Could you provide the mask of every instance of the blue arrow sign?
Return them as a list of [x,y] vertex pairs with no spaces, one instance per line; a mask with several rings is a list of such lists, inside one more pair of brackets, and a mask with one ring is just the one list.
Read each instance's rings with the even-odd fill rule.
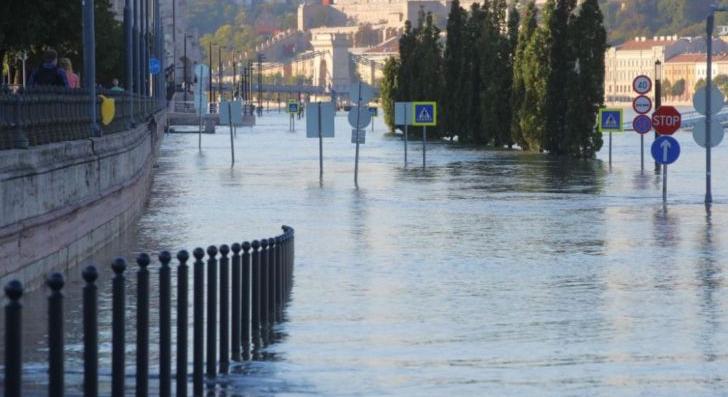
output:
[[677,140],[670,136],[659,136],[653,143],[651,147],[651,153],[656,162],[665,165],[674,163],[680,157],[680,146]]
[[156,75],[160,73],[161,69],[161,63],[159,59],[153,57],[149,59],[149,68],[150,72],[152,75]]

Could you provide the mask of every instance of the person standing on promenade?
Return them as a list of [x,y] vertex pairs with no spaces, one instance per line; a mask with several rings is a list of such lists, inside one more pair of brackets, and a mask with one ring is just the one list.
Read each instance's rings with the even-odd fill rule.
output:
[[51,49],[47,49],[43,55],[43,63],[30,75],[29,86],[56,86],[69,87],[65,71],[58,67],[57,52]]
[[123,92],[124,90],[121,86],[120,88],[120,83],[118,79],[117,78],[113,78],[115,79],[112,79],[112,86],[110,90],[110,91],[117,92]]
[[68,88],[80,88],[80,81],[79,77],[73,70],[72,64],[69,58],[61,58],[59,62],[60,68],[64,70],[68,83]]

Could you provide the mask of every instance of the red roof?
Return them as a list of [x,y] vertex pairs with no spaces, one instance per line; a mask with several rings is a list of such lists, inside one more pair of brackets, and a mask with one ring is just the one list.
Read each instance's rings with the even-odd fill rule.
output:
[[617,50],[645,50],[650,49],[657,46],[665,46],[673,44],[677,41],[670,37],[668,37],[664,40],[657,40],[647,39],[643,41],[631,40],[617,46]]

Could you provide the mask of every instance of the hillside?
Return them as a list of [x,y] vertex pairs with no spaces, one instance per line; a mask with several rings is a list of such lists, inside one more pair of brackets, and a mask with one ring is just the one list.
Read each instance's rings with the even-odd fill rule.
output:
[[[602,0],[601,4],[605,19],[605,24],[609,34],[608,43],[619,43],[637,36],[671,35],[676,34],[683,36],[705,35],[705,19],[711,4],[720,3],[728,5],[728,1],[704,0]],[[716,25],[728,24],[728,13],[718,13],[716,17]]]

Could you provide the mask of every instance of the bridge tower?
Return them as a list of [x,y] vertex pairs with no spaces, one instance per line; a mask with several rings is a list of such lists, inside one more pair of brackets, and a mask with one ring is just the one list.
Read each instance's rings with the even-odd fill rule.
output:
[[323,85],[328,91],[332,89],[338,92],[348,92],[351,84],[350,59],[348,50],[352,44],[350,39],[345,34],[333,33],[318,33],[312,38],[311,43],[314,51],[319,53],[314,61],[314,84],[319,85]]

